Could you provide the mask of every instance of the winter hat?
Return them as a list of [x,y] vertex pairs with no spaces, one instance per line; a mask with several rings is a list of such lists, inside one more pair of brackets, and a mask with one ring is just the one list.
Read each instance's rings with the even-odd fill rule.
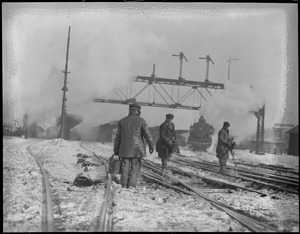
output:
[[141,106],[137,104],[130,104],[129,107],[129,109],[133,109],[138,110],[140,116],[141,112],[140,109],[141,111]]
[[230,123],[226,121],[223,123],[223,126],[228,127],[230,127]]

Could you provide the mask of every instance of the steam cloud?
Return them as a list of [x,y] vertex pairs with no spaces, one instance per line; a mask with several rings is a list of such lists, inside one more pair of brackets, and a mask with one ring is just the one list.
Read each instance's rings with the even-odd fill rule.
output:
[[[259,9],[205,10],[196,8],[180,10],[168,9],[127,9],[106,7],[64,9],[59,11],[30,9],[26,11],[21,11],[10,20],[11,24],[7,31],[7,40],[11,41],[12,46],[8,46],[9,58],[13,61],[6,70],[5,83],[10,89],[5,91],[5,108],[9,109],[15,119],[22,119],[23,114],[29,113],[29,121],[35,120],[47,127],[53,126],[61,111],[62,89],[66,57],[67,35],[68,26],[71,26],[69,65],[67,101],[67,113],[83,115],[84,120],[77,129],[83,129],[126,117],[129,107],[122,105],[93,103],[92,98],[109,98],[115,88],[126,86],[135,75],[151,75],[152,65],[156,64],[156,76],[166,78],[178,79],[179,61],[170,55],[183,51],[189,61],[183,63],[183,77],[189,80],[204,81],[206,65],[205,61],[197,58],[210,54],[215,64],[210,64],[209,78],[212,82],[225,83],[225,90],[211,91],[212,97],[204,90],[207,102],[203,102],[200,112],[194,111],[142,107],[142,115],[150,126],[157,126],[163,122],[167,113],[175,114],[174,122],[177,129],[187,129],[203,115],[208,123],[218,131],[225,120],[231,122],[231,133],[241,139],[256,131],[256,117],[248,111],[255,111],[265,103],[266,107],[266,127],[271,127],[282,118],[284,108],[287,66],[286,49],[286,14],[280,9]],[[228,61],[229,56],[240,58],[231,64],[231,78],[227,81]],[[8,106],[11,93],[14,97],[14,105]]]

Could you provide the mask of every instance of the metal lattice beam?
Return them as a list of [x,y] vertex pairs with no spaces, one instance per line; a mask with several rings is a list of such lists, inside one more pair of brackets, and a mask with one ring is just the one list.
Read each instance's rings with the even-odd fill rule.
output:
[[[136,95],[131,96],[131,91],[129,96],[124,94],[121,89],[115,90],[115,92],[119,98],[119,100],[115,99],[106,99],[96,98],[92,101],[96,102],[116,104],[123,104],[127,105],[133,103],[138,104],[142,106],[147,106],[178,109],[199,110],[201,107],[201,97],[206,101],[204,96],[201,91],[203,87],[212,97],[212,95],[208,89],[224,89],[224,84],[218,83],[214,83],[210,81],[200,82],[182,79],[177,79],[159,78],[154,75],[148,76],[138,76],[132,80],[135,82],[146,83],[146,85],[135,94]],[[196,105],[188,105],[182,104],[186,99],[193,94],[194,96],[197,91],[200,95],[200,104],[195,106]],[[138,96],[151,87],[154,89],[153,100],[151,103],[150,98],[150,89],[149,92],[149,101],[145,102],[140,100],[137,100]],[[178,94],[177,103],[173,98],[173,85],[178,86]],[[179,91],[180,87],[191,88],[179,98]],[[155,99],[156,92],[160,96],[165,103],[158,103]],[[170,94],[163,86],[172,86],[172,93]],[[161,91],[157,88],[160,87]],[[158,86],[155,85],[158,84]],[[194,103],[194,97],[193,100]]]

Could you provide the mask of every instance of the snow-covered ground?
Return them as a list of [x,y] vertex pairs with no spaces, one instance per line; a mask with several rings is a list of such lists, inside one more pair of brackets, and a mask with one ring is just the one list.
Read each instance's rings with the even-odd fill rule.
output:
[[[49,176],[49,180],[53,199],[53,205],[56,228],[59,231],[94,231],[95,225],[90,225],[96,222],[98,212],[103,201],[104,189],[104,185],[81,188],[72,185],[78,174],[83,172],[82,166],[78,162],[77,154],[82,153],[90,156],[92,153],[80,147],[80,142],[70,142],[60,139],[46,140],[14,138],[3,138],[4,147],[3,150],[3,167],[4,171],[3,190],[4,199],[3,204],[3,214],[4,220],[3,224],[5,232],[18,232],[23,231],[32,232],[41,231],[42,195],[41,173],[33,157],[27,151],[27,146],[31,153],[38,157]],[[95,181],[105,174],[104,167],[100,166],[94,168],[103,169],[98,171],[92,170],[90,174]]]
[[[76,154],[81,153],[91,156],[93,151],[98,155],[108,159],[112,154],[112,144],[104,144],[93,142],[87,142],[82,145],[88,149],[81,148],[81,142],[56,139],[49,140],[37,139],[3,138],[3,232],[19,232],[23,231],[34,232],[40,230],[41,210],[41,174],[32,157],[26,150],[28,145],[32,153],[38,155],[50,177],[55,199],[59,199],[60,203],[54,205],[58,231],[94,231],[93,226],[98,211],[103,199],[104,186],[95,186],[83,188],[74,187],[72,183],[78,174],[84,170],[77,162]],[[115,189],[113,221],[113,231],[120,231],[237,231],[242,232],[247,231],[242,225],[232,219],[225,213],[217,209],[206,202],[188,195],[181,194],[157,185],[147,183],[140,177],[138,186],[134,189],[122,189],[120,185],[113,183]],[[275,200],[270,197],[261,197],[257,194],[243,191],[238,191],[234,193],[210,193],[210,197],[238,209],[247,211],[279,230],[299,232],[299,195],[289,194],[278,193]],[[298,157],[275,155],[257,155],[244,151],[236,150],[236,159],[250,163],[251,162],[285,166],[298,169]],[[193,152],[183,148],[180,153],[209,161],[217,162],[217,158],[212,153],[201,153]],[[90,172],[93,179],[103,176],[103,167],[96,167]],[[148,154],[147,158],[155,162],[160,162],[155,151],[152,155]]]
[[39,168],[30,154],[26,151],[27,141],[20,139],[13,139],[9,140],[3,139],[3,232],[35,232],[40,231],[41,225],[42,203],[41,179],[42,177],[39,171]]

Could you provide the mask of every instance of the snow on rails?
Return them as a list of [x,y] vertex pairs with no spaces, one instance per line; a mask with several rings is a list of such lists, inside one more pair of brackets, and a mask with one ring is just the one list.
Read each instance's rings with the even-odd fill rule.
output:
[[[261,186],[286,193],[297,196],[294,176],[282,174],[278,175],[270,170],[264,172],[238,167],[238,176],[229,174],[225,176],[215,173],[217,166],[212,163],[198,161],[189,157],[179,156],[173,156],[169,166],[170,171],[163,176],[159,173],[160,169],[159,159],[154,156],[148,157],[142,160],[141,180],[136,189],[122,189],[118,183],[115,176],[108,173],[107,169],[108,159],[111,154],[111,146],[84,142],[70,142],[57,140],[35,141],[27,144],[26,148],[41,168],[44,178],[43,184],[49,187],[42,190],[49,196],[48,202],[43,203],[42,215],[44,219],[42,231],[95,231],[100,232],[124,230],[134,231],[138,230],[138,224],[133,220],[152,217],[157,218],[157,225],[146,230],[158,230],[178,231],[180,226],[183,230],[190,230],[188,226],[184,226],[187,221],[179,221],[188,219],[194,231],[205,230],[233,231],[274,232],[284,230],[283,226],[276,226],[272,220],[263,216],[264,212],[259,216],[252,212],[250,206],[248,210],[241,210],[222,199],[215,199],[215,194],[219,197],[226,196],[231,196],[243,206],[243,197],[238,197],[242,189],[250,194],[258,194],[256,200],[280,199],[276,193],[267,193],[265,189],[257,189],[257,184],[261,183]],[[226,214],[233,220],[229,221],[241,225],[235,229],[232,225],[215,227],[214,220],[220,224],[224,221],[213,218],[208,215],[211,209],[205,210],[207,206],[213,206],[215,213]],[[74,177],[86,167],[94,183],[88,187],[77,187],[72,184]],[[157,216],[158,212],[162,212],[167,217],[163,226],[161,220],[164,216]],[[202,215],[203,223],[197,221],[197,215]],[[268,210],[266,204],[261,204],[261,210]],[[260,181],[254,176],[265,177],[265,181]],[[51,208],[52,203],[53,215],[45,208]],[[102,172],[96,176],[92,175],[95,171]],[[180,199],[173,203],[169,203],[173,199]],[[127,224],[131,221],[136,228]],[[86,155],[86,157],[78,157],[79,154]],[[137,198],[145,201],[138,203]],[[131,214],[136,214],[130,221]],[[174,218],[174,222],[166,221]],[[178,197],[187,196],[182,200]],[[296,207],[299,201],[295,199]],[[181,214],[176,219],[176,213]],[[193,205],[189,206],[188,199]],[[161,194],[168,194],[165,198]],[[170,211],[170,204],[174,209]],[[172,213],[169,217],[166,212]],[[271,208],[269,213],[274,212]]]

